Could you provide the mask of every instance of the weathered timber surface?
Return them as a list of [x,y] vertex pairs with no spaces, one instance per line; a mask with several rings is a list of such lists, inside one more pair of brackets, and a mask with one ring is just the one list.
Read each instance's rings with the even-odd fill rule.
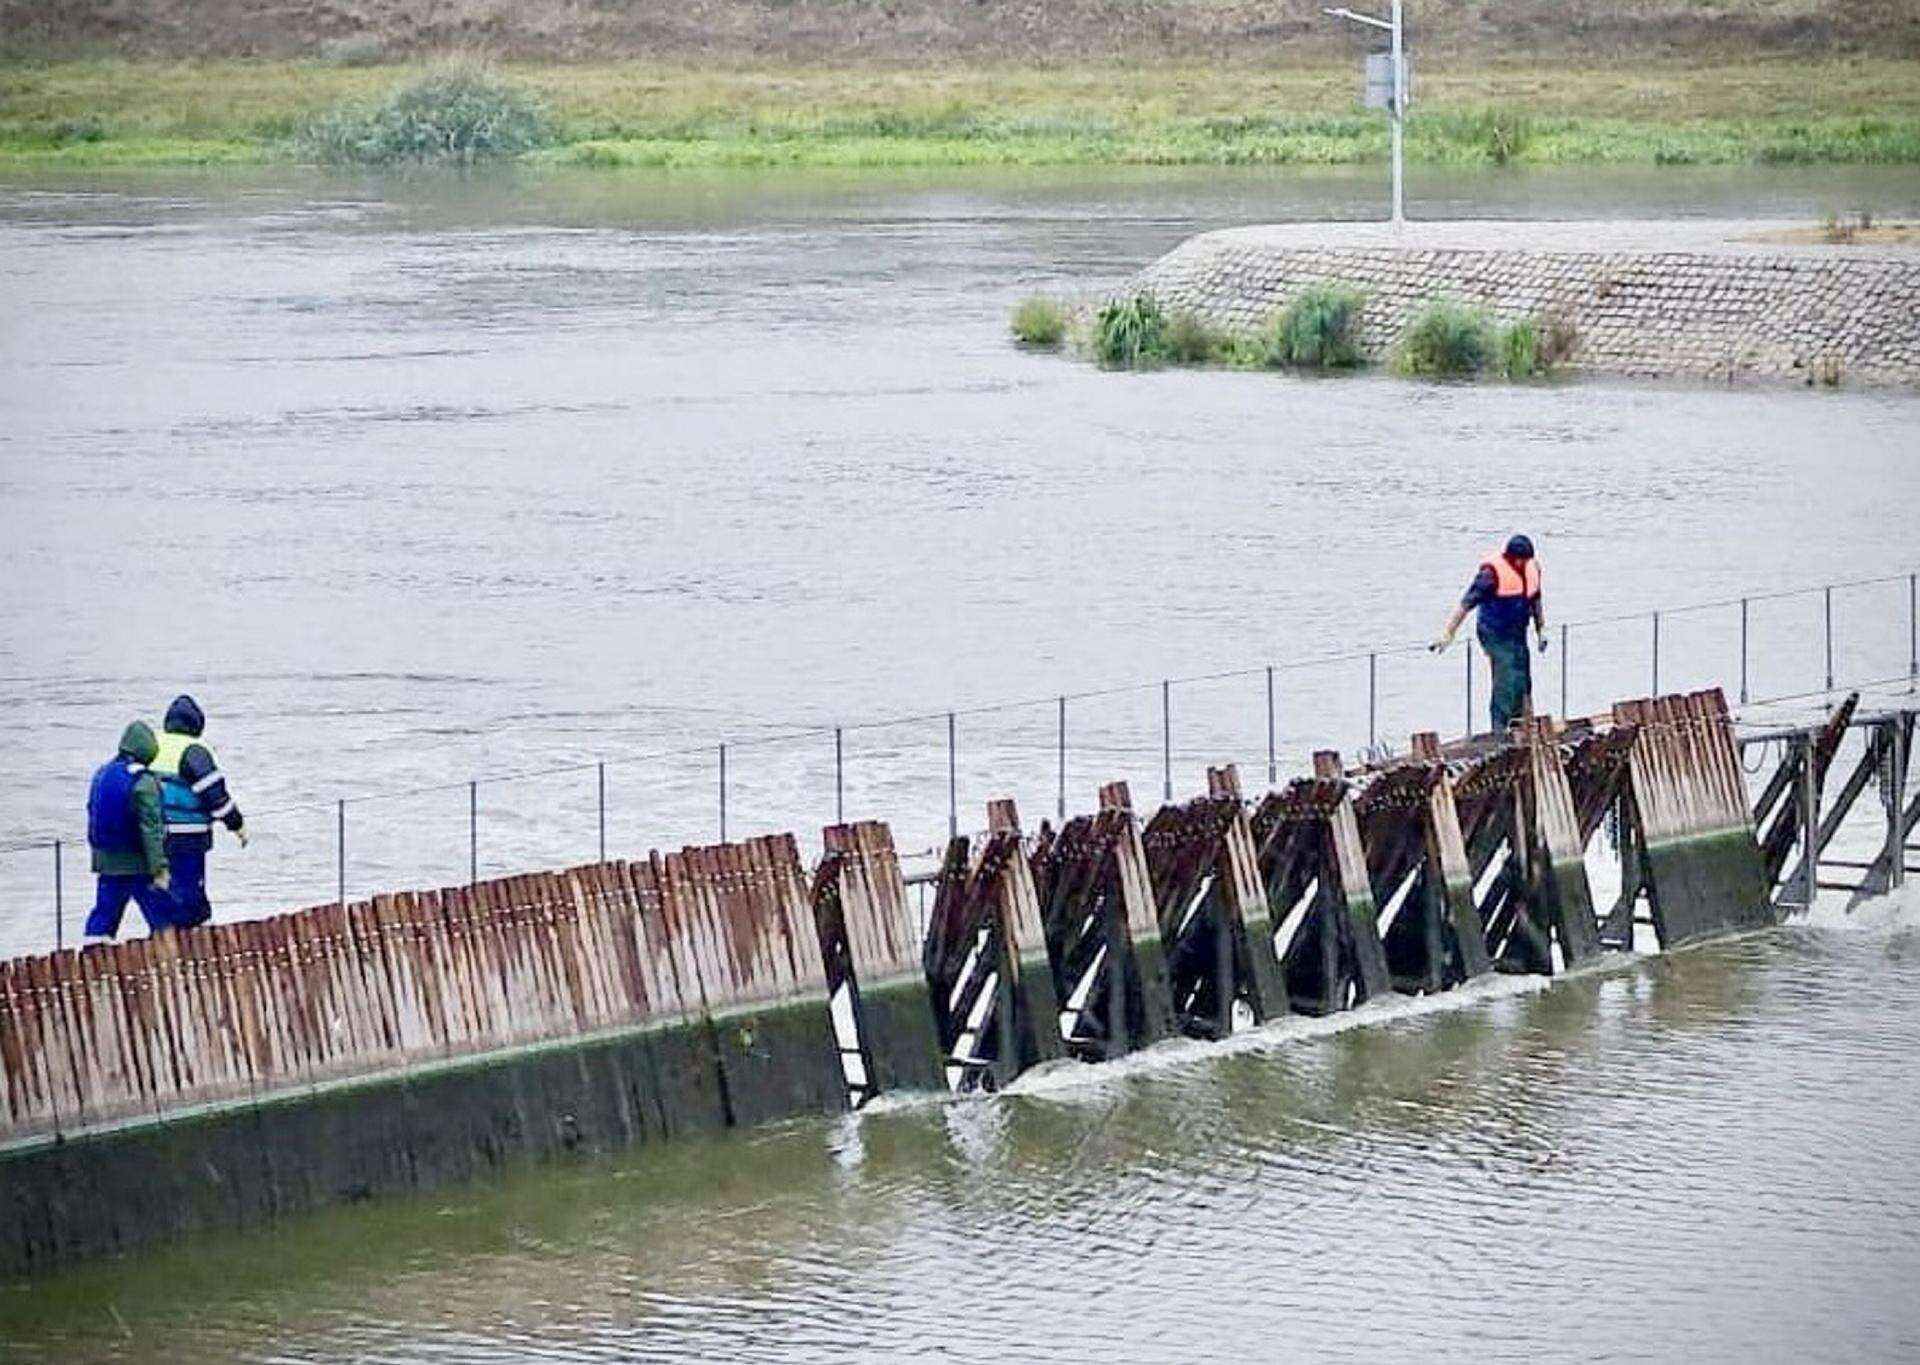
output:
[[1530,318],[1561,325],[1574,343],[1566,364],[1575,369],[1634,376],[1920,385],[1920,252],[1907,248],[1784,245],[1756,240],[1777,223],[1501,223],[1413,223],[1397,238],[1381,223],[1264,226],[1224,230],[1193,237],[1143,271],[1128,288],[1150,291],[1167,309],[1191,311],[1219,327],[1254,330],[1307,284],[1347,282],[1367,294],[1360,327],[1363,348],[1376,361],[1388,358],[1411,317],[1432,299],[1447,298],[1483,307],[1504,323]]

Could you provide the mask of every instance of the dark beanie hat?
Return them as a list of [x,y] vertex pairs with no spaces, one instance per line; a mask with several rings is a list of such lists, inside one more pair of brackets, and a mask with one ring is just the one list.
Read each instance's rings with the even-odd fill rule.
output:
[[1534,557],[1534,547],[1529,537],[1522,534],[1516,534],[1510,538],[1505,547],[1505,554],[1509,557],[1517,559],[1530,559]]

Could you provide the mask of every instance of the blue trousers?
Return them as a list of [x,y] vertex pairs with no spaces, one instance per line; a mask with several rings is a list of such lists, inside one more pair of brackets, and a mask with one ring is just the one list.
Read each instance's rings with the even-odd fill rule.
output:
[[169,894],[154,887],[146,874],[105,874],[98,877],[95,903],[85,922],[85,935],[92,937],[114,937],[117,933],[129,898],[139,906],[151,933],[173,925],[174,903]]
[[1492,677],[1490,716],[1494,733],[1504,733],[1511,721],[1525,714],[1531,693],[1530,658],[1524,629],[1518,637],[1479,633],[1478,637],[1490,664]]
[[194,841],[169,839],[167,843],[167,855],[170,868],[174,926],[184,928],[193,927],[206,923],[211,917],[211,908],[205,886],[207,849]]

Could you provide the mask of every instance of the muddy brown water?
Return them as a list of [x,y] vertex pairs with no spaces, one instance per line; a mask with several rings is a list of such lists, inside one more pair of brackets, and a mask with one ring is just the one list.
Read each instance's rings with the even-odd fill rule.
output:
[[[728,833],[791,828],[810,842],[836,809],[834,725],[844,729],[839,800],[849,817],[892,819],[903,849],[931,848],[947,828],[947,709],[1034,699],[956,718],[955,786],[965,826],[1005,794],[1035,820],[1057,802],[1058,694],[1103,692],[1068,705],[1070,806],[1125,776],[1144,802],[1162,791],[1160,678],[1232,673],[1170,690],[1174,790],[1203,791],[1205,766],[1230,758],[1265,780],[1265,665],[1274,665],[1281,766],[1369,742],[1367,661],[1307,666],[1328,654],[1429,639],[1488,547],[1521,527],[1541,545],[1553,618],[1579,620],[1914,567],[1911,395],[1611,384],[1451,386],[1202,371],[1120,376],[1011,345],[1010,307],[1033,290],[1092,297],[1191,232],[1232,222],[1357,216],[1378,206],[1379,176],[1163,171],[1060,176],[560,176],[339,180],[286,173],[9,182],[0,191],[0,690],[18,750],[0,851],[0,953],[52,945],[54,837],[64,838],[66,933],[85,902],[84,783],[126,722],[191,689],[257,838],[244,853],[222,838],[211,881],[221,915],[262,915],[336,895],[342,797],[349,896],[595,857],[604,758],[608,852],[630,856],[719,834],[718,744],[728,742]],[[1463,175],[1414,185],[1421,213],[1643,218],[1665,212],[1809,219],[1830,203],[1920,210],[1920,172]],[[1385,740],[1465,724],[1465,657],[1383,656],[1371,731]],[[1815,595],[1752,607],[1752,694],[1794,693],[1823,682],[1822,601]],[[1651,686],[1646,618],[1575,630],[1566,662],[1569,709],[1587,711]],[[1906,668],[1904,582],[1837,595],[1836,675],[1883,678]],[[1729,607],[1662,622],[1662,687],[1736,683],[1739,612]],[[1545,706],[1559,710],[1559,654],[1538,661]]]
[[[1297,667],[1317,655],[1431,635],[1489,542],[1520,526],[1541,542],[1554,615],[1575,620],[1908,568],[1920,498],[1912,395],[1591,383],[1465,387],[1204,372],[1114,375],[1010,346],[1005,316],[1031,290],[1093,296],[1192,231],[1239,222],[1356,215],[1377,204],[1376,176],[1143,172],[1096,175],[319,179],[292,174],[13,180],[0,187],[0,683],[10,727],[9,837],[79,836],[85,777],[126,721],[192,689],[258,838],[215,855],[214,901],[228,918],[332,897],[339,796],[347,795],[348,893],[466,878],[472,774],[482,874],[591,858],[597,838],[596,758],[699,749],[607,768],[609,851],[625,855],[717,834],[717,743],[729,741],[729,832],[816,828],[834,813],[833,725],[916,716],[843,733],[845,813],[893,819],[910,849],[945,832],[948,707],[1030,698],[1034,704],[960,716],[955,774],[966,825],[1002,793],[1037,817],[1054,803],[1057,694],[1146,685],[1070,703],[1069,783],[1078,807],[1112,776],[1159,795],[1162,677],[1233,673],[1172,689],[1175,789],[1226,757],[1265,776],[1264,664],[1277,664],[1282,767],[1368,738],[1365,660]],[[1026,1095],[816,1123],[518,1173],[500,1183],[192,1243],[0,1293],[0,1356],[25,1360],[884,1359],[944,1344],[954,1359],[1809,1358],[1903,1359],[1920,1347],[1912,1296],[1920,991],[1908,918],[1783,931],[1535,993],[1520,985],[1352,1033],[1305,1029],[1034,1084]],[[1421,191],[1424,212],[1556,217],[1920,212],[1911,171],[1459,176]],[[1384,737],[1464,719],[1461,655],[1382,657],[1375,728]],[[1817,688],[1824,665],[1818,596],[1754,604],[1755,695]],[[1904,584],[1838,593],[1838,676],[1883,677],[1906,667]],[[1568,684],[1575,711],[1647,689],[1645,619],[1576,629]],[[1722,608],[1664,622],[1663,686],[1732,682],[1739,617]],[[0,854],[0,952],[50,946],[52,857],[42,848]],[[64,901],[72,934],[86,878],[70,847]]]

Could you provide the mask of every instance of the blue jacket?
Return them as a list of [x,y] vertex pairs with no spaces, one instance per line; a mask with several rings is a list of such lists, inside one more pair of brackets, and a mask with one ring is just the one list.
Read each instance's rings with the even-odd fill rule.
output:
[[204,727],[204,715],[191,697],[183,695],[174,700],[166,715],[152,767],[160,779],[167,838],[185,847],[204,849],[210,846],[212,825],[216,820],[235,830],[242,828],[243,816],[227,790],[224,777],[211,750],[198,739]]
[[93,870],[98,874],[155,876],[167,869],[160,796],[156,780],[147,767],[158,746],[145,723],[135,722],[124,732],[118,754],[94,773],[88,796],[88,835]]

